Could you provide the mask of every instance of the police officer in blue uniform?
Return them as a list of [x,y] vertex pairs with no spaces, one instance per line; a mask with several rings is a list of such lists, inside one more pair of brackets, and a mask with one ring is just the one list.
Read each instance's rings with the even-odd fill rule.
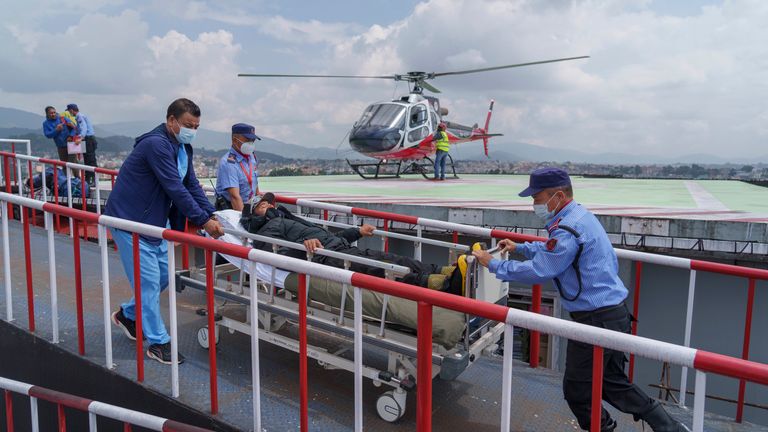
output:
[[[549,236],[549,241],[517,244],[510,240],[501,240],[498,245],[506,251],[518,253],[526,257],[524,261],[494,259],[485,251],[473,251],[481,265],[485,266],[501,280],[532,284],[553,280],[562,299],[563,307],[576,322],[626,333],[630,332],[631,316],[625,303],[628,291],[618,275],[618,259],[603,227],[593,214],[573,200],[573,192],[570,178],[565,171],[555,168],[539,168],[531,174],[529,185],[519,196],[532,196],[535,214],[545,221]],[[688,430],[683,424],[673,419],[656,400],[650,398],[637,386],[629,382],[624,370],[626,355],[622,352],[606,350],[604,356],[603,399],[619,410],[647,422],[654,431],[675,432]],[[591,419],[592,345],[569,339],[563,385],[565,399],[582,429],[590,431]],[[603,407],[601,419],[601,431],[614,431],[618,425]]]
[[232,126],[231,131],[232,145],[228,152],[221,158],[218,170],[216,186],[216,210],[231,209],[242,211],[244,204],[258,194],[258,159],[253,154],[255,150],[254,141],[262,139],[255,134],[255,128],[249,124],[239,123]]

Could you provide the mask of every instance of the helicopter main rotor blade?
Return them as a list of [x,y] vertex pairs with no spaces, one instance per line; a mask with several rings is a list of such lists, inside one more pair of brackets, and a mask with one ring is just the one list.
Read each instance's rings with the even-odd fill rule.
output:
[[394,75],[367,76],[365,75],[324,75],[302,74],[259,74],[239,73],[237,77],[280,77],[303,78],[344,78],[367,79],[397,79]]
[[430,92],[437,93],[441,93],[441,91],[432,85],[425,81],[419,81],[418,84],[419,85],[425,89],[429,90]]
[[503,69],[521,67],[535,65],[558,62],[568,61],[588,58],[591,56],[581,56],[577,57],[573,57],[531,62],[516,64],[492,67],[449,72],[439,72],[430,74],[429,78],[433,78],[441,76],[457,75],[491,71]]

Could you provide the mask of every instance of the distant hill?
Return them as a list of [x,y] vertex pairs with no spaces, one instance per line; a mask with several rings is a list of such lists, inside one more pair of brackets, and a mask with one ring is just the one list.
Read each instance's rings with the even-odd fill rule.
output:
[[[729,159],[707,154],[693,154],[670,158],[662,155],[652,155],[642,156],[619,153],[589,153],[571,149],[553,149],[525,143],[505,141],[502,138],[490,141],[490,159],[508,162],[521,161],[541,161],[610,164],[684,164],[697,163],[702,164],[751,163],[768,160],[768,154],[758,158],[739,158]],[[364,157],[349,150],[348,146],[342,146],[339,152],[332,148],[325,147],[311,148],[285,142],[262,136],[262,140],[256,143],[257,153],[263,159],[281,158],[288,159],[341,159],[347,157],[358,160]],[[105,124],[96,124],[95,129],[101,151],[129,151],[133,144],[133,138],[152,129],[158,125],[160,121],[133,121]],[[38,135],[33,141],[33,147],[42,138],[41,125],[44,119],[43,115],[0,106],[0,138]],[[228,133],[199,129],[194,147],[217,151],[224,150],[230,146],[230,137]],[[461,144],[451,149],[451,155],[458,160],[485,160],[481,142]],[[51,142],[47,139],[45,145],[50,146]]]

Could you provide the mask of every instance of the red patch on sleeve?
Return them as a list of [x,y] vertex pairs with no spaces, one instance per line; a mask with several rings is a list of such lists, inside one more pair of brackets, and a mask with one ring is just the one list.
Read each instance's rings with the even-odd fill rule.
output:
[[547,251],[553,251],[555,248],[557,243],[557,239],[555,238],[550,238],[546,243],[546,247]]

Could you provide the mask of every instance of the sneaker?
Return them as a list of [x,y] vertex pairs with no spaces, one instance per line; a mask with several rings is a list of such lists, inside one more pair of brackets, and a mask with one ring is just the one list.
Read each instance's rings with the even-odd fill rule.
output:
[[617,427],[617,422],[613,419],[609,417],[606,421],[602,422],[601,427],[601,432],[610,432],[614,431]]
[[[149,358],[156,360],[161,363],[170,365],[172,363],[171,346],[170,342],[162,344],[154,344],[150,345],[146,353]],[[181,364],[185,362],[185,357],[180,353],[178,353],[178,363]]]
[[[111,316],[112,323],[123,331],[127,337],[131,340],[136,341],[136,328],[135,321],[127,318],[124,314],[121,307],[118,311],[114,312]],[[147,338],[143,336],[143,341]]]

